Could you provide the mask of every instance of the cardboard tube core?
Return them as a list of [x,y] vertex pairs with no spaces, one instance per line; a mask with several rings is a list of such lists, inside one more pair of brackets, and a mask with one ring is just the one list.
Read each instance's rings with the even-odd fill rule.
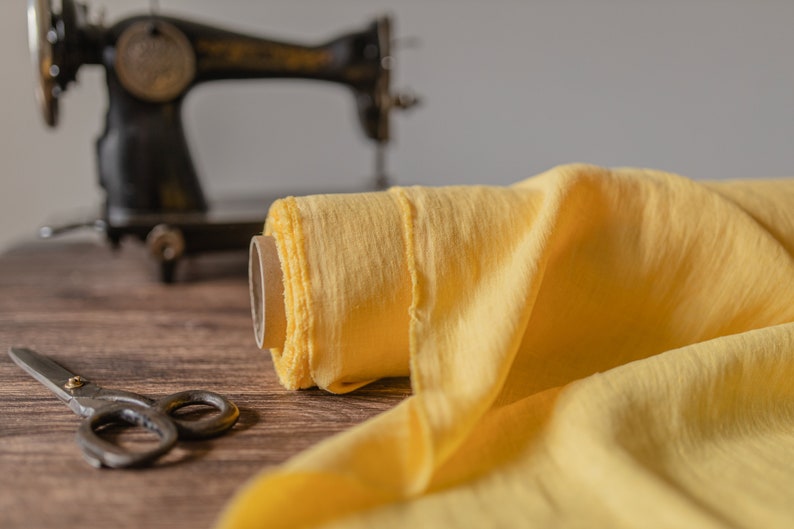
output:
[[283,274],[274,238],[270,236],[255,236],[251,239],[249,257],[249,286],[254,332],[257,345],[260,349],[279,348],[283,346],[286,335],[286,313],[284,295]]

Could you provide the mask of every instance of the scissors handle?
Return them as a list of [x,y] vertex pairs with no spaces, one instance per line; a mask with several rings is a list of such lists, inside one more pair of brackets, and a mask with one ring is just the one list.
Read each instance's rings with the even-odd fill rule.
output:
[[[89,463],[95,467],[105,466],[113,468],[120,468],[143,465],[153,461],[169,451],[175,444],[178,438],[177,428],[171,418],[157,410],[131,403],[111,403],[100,408],[79,426],[77,433],[77,443]],[[158,442],[155,447],[144,451],[134,451],[126,449],[102,438],[96,433],[104,425],[126,423],[145,428],[158,436]]]
[[[140,466],[152,462],[170,450],[175,444],[178,438],[189,439],[202,439],[221,434],[232,427],[239,417],[239,411],[236,405],[221,395],[206,390],[189,390],[169,395],[150,404],[137,395],[117,392],[111,393],[116,398],[123,396],[124,400],[113,401],[97,408],[79,428],[77,434],[77,442],[89,463],[95,466],[105,466],[113,468]],[[103,426],[123,423],[139,426],[155,434],[158,438],[157,445],[148,450],[135,451],[124,448],[100,437],[97,433]],[[216,409],[218,413],[206,418],[197,420],[184,420],[171,416],[172,412],[189,405],[205,405]]]
[[[235,404],[219,394],[204,390],[187,390],[167,396],[156,401],[153,405],[156,409],[170,418],[176,426],[181,439],[203,439],[219,435],[232,427],[236,422],[239,416],[239,410]],[[195,420],[183,420],[173,416],[173,412],[183,407],[191,405],[205,405],[216,409],[219,413],[203,419]]]

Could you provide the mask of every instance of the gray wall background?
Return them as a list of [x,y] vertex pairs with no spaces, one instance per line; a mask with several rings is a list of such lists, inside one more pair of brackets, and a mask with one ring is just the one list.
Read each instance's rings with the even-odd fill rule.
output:
[[[360,1],[161,0],[161,11],[278,39],[314,42],[363,25],[386,10],[395,16],[398,37],[418,37],[421,46],[397,51],[396,87],[411,87],[423,96],[424,106],[394,119],[395,140],[389,156],[389,169],[397,184],[511,183],[561,163],[579,161],[611,166],[642,166],[668,170],[699,179],[794,176],[794,3],[789,0],[536,0],[458,1],[448,0]],[[211,198],[248,193],[283,192],[363,186],[371,180],[373,152],[356,124],[352,97],[344,87],[303,81],[248,81],[207,84],[189,94],[184,112],[189,138],[204,186]],[[0,248],[31,237],[46,219],[100,203],[93,150],[106,105],[102,72],[97,67],[81,69],[78,81],[61,101],[61,121],[58,129],[46,130],[33,99],[33,78],[28,56],[24,0],[0,2],[0,55],[4,72],[0,102]],[[146,1],[94,0],[93,10],[105,5],[108,24],[124,15],[149,9]]]

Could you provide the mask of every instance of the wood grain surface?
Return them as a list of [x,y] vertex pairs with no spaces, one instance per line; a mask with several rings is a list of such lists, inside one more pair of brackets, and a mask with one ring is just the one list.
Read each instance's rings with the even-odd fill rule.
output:
[[[255,348],[247,288],[247,255],[243,252],[196,257],[179,265],[176,285],[160,284],[156,268],[139,245],[128,244],[115,253],[100,241],[55,241],[18,245],[0,256],[0,405],[0,527],[29,529],[74,527],[153,528],[209,528],[233,493],[253,476],[328,437],[392,407],[411,392],[407,379],[382,380],[346,396],[335,396],[319,390],[287,391],[278,384],[268,352]],[[26,346],[50,356],[69,369],[107,388],[125,389],[155,397],[186,389],[201,388],[221,393],[235,402],[242,412],[238,423],[229,434],[210,440],[183,442],[151,468],[131,470],[94,469],[84,462],[74,439],[80,419],[44,387],[14,364],[5,352],[12,346]],[[124,433],[117,440],[132,444],[148,442],[145,435]]]

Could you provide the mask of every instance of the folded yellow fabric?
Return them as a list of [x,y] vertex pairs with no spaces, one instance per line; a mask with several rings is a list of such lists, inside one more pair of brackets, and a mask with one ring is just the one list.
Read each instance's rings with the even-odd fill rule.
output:
[[510,187],[397,188],[380,193],[283,199],[272,206],[265,229],[275,236],[284,271],[288,321],[286,346],[272,354],[281,382],[290,389],[316,385],[335,392],[349,391],[379,377],[410,374],[414,394],[390,411],[323,443],[250,481],[230,503],[217,524],[222,528],[287,527],[790,527],[794,513],[794,323],[794,180],[700,183],[662,172],[573,165],[560,167]]

